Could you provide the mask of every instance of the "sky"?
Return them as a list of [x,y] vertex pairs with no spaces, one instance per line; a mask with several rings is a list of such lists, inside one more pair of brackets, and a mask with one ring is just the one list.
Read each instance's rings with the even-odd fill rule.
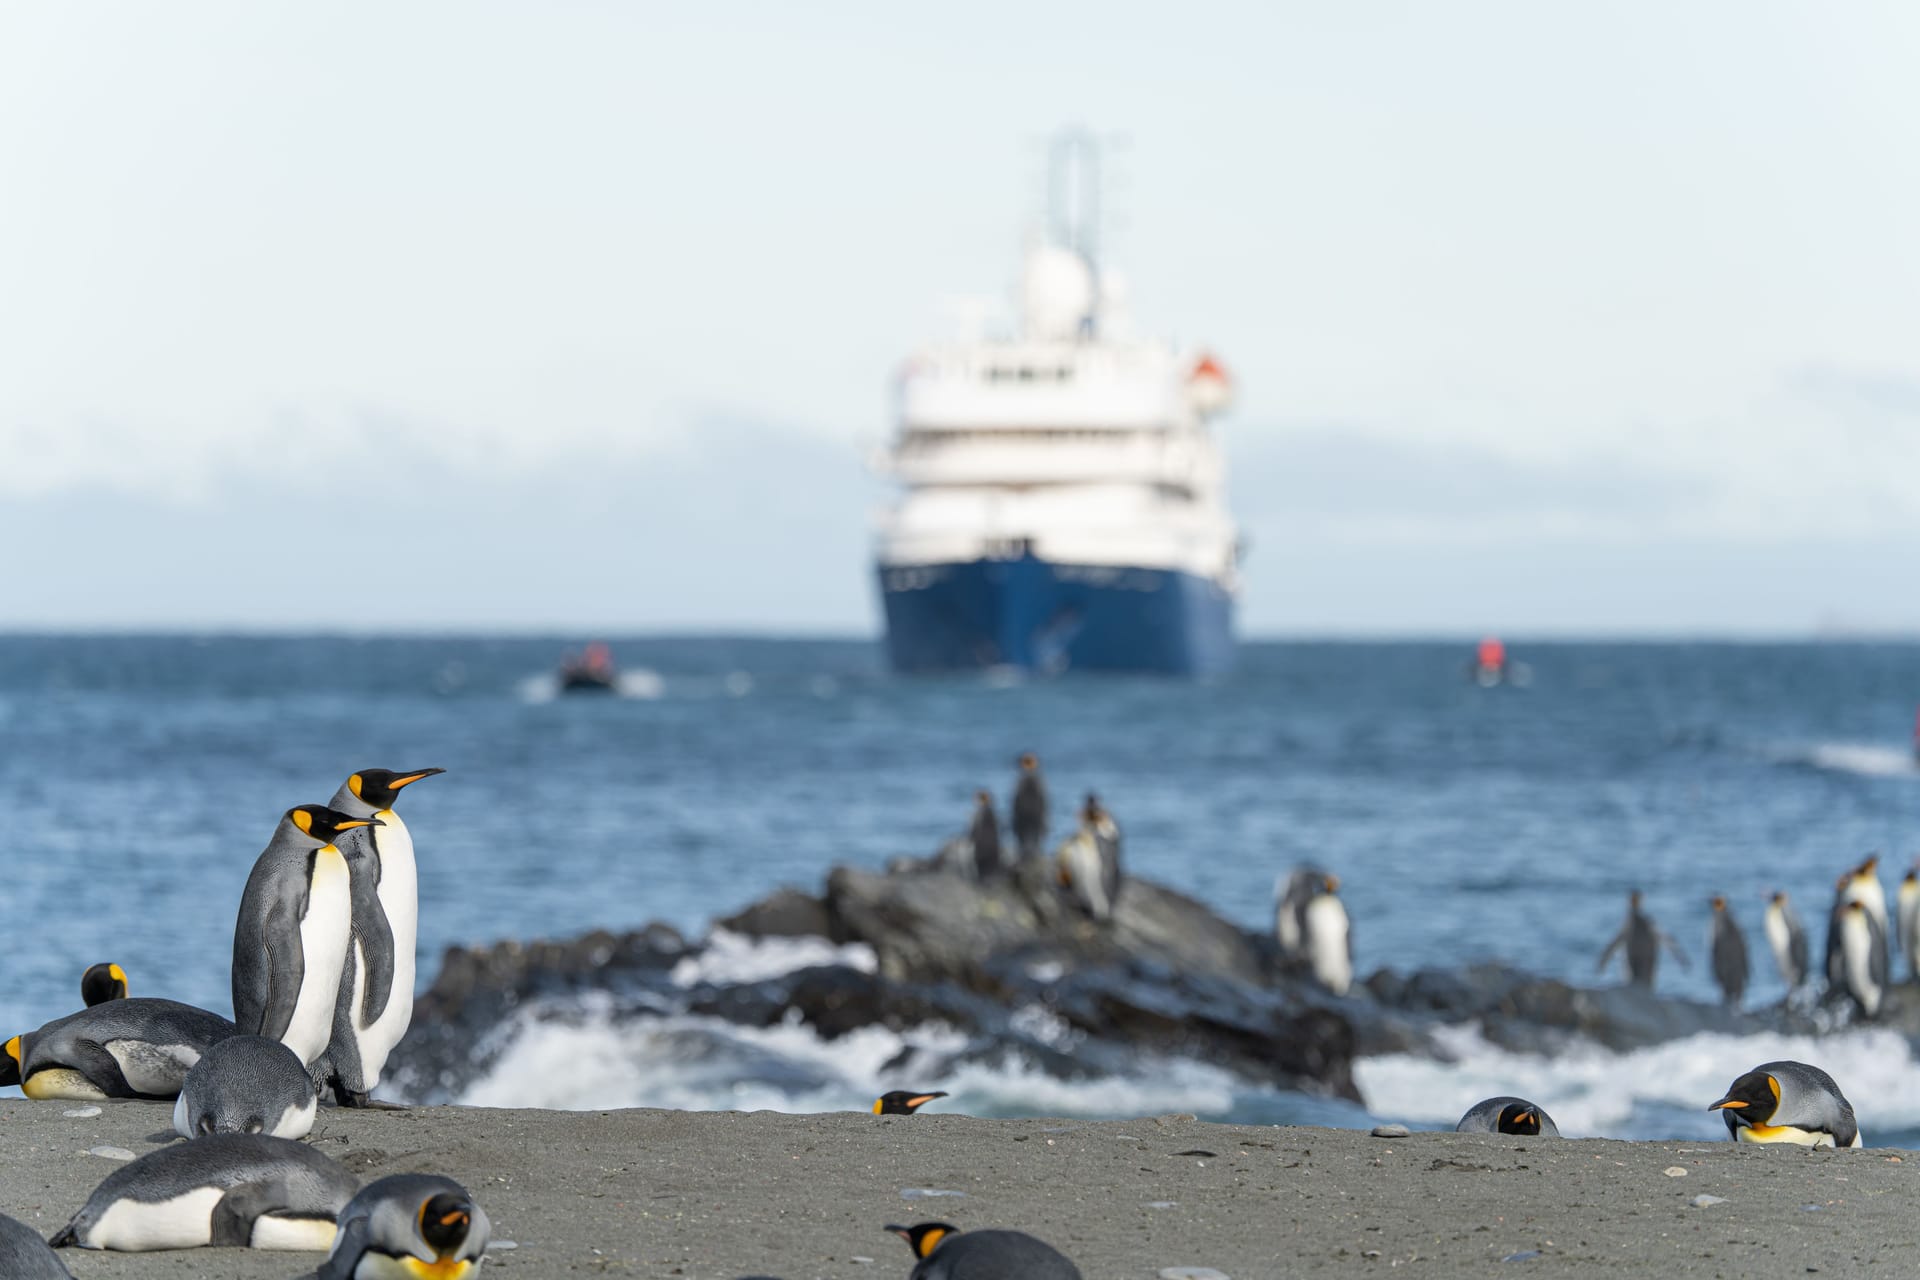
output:
[[1920,631],[1920,75],[1920,9],[1906,4],[1278,4],[658,5],[621,3],[0,4],[0,628],[875,631],[871,520],[888,495],[866,464],[889,431],[891,375],[962,297],[1006,294],[1038,206],[1043,139],[1072,123],[1111,139],[1109,256],[1127,271],[1138,327],[1218,351],[1237,377],[1238,404],[1219,424],[1249,545],[1241,620],[1247,634],[1840,634]]

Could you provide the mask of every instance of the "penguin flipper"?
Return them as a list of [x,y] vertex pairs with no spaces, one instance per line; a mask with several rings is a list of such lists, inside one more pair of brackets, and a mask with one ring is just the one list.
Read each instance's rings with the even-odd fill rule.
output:
[[262,940],[265,962],[264,976],[266,988],[258,1033],[269,1039],[282,1040],[290,1026],[304,978],[304,956],[297,913],[284,904],[276,904],[267,913]]
[[[356,957],[366,968],[363,1007],[358,1013],[361,1026],[371,1026],[384,1012],[392,993],[395,965],[393,932],[377,894],[379,864],[377,859],[370,859],[372,875],[355,874],[353,881],[353,937],[348,949],[350,965]],[[343,984],[343,993],[349,994],[349,1009],[351,987]]]
[[259,1218],[273,1212],[291,1209],[294,1203],[292,1191],[284,1179],[244,1183],[230,1188],[211,1212],[209,1244],[215,1247],[251,1247],[255,1224]]
[[1601,954],[1596,965],[1596,973],[1604,972],[1616,951],[1624,944],[1627,936],[1627,931],[1623,928],[1607,945]]
[[369,1243],[369,1219],[364,1216],[354,1216],[341,1223],[333,1249],[313,1274],[312,1280],[350,1280]]
[[24,1080],[43,1070],[62,1067],[77,1072],[108,1097],[132,1099],[150,1097],[133,1088],[127,1080],[119,1061],[101,1045],[90,1040],[74,1039],[59,1049],[57,1059],[51,1050],[43,1057],[29,1051],[22,1065],[21,1075]]

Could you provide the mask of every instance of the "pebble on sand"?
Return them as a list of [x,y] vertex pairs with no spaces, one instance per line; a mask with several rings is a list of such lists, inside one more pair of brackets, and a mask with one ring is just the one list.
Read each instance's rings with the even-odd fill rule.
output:
[[1677,1165],[1668,1167],[1663,1170],[1664,1175],[1671,1178],[1680,1178],[1688,1176],[1688,1170],[1683,1167]]
[[95,1156],[118,1161],[131,1161],[136,1157],[132,1151],[116,1146],[103,1145],[90,1148],[88,1154]]
[[1226,1274],[1215,1269],[1207,1267],[1169,1267],[1160,1269],[1158,1274],[1161,1280],[1231,1280]]
[[62,1114],[67,1118],[91,1118],[102,1114],[102,1109],[97,1106],[86,1106],[77,1108],[64,1110]]
[[1398,1138],[1410,1136],[1410,1131],[1407,1126],[1395,1123],[1376,1126],[1371,1131],[1371,1136],[1382,1138]]
[[1692,1207],[1703,1208],[1726,1203],[1725,1198],[1709,1194],[1700,1194],[1692,1198],[1689,1202]]

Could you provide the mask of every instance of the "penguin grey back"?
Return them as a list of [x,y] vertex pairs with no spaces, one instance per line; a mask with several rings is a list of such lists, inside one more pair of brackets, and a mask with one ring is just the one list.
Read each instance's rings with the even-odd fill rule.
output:
[[1520,1136],[1560,1137],[1557,1127],[1545,1110],[1524,1099],[1513,1096],[1499,1096],[1484,1100],[1469,1109],[1456,1125],[1456,1132],[1493,1133]]
[[[1860,1136],[1853,1109],[1833,1078],[1821,1068],[1791,1060],[1767,1062],[1737,1078],[1723,1097],[1708,1108],[1720,1111],[1732,1138],[1766,1142],[1789,1140],[1805,1145],[1859,1146]],[[1818,1144],[1810,1142],[1814,1135],[1826,1135]]]
[[1037,757],[1028,752],[1019,758],[1020,776],[1016,786],[1010,813],[1011,826],[1022,861],[1042,856],[1048,826],[1048,805],[1046,789],[1039,768]]
[[920,1259],[909,1280],[1083,1280],[1074,1263],[1047,1243],[1018,1230],[990,1229],[963,1232],[947,1223],[922,1223],[909,1227],[888,1225],[887,1230],[904,1237]]
[[[222,1134],[161,1148],[118,1168],[100,1184],[83,1207],[51,1242],[55,1246],[130,1250],[197,1247],[204,1244],[254,1246],[258,1227],[263,1218],[332,1223],[358,1189],[355,1176],[327,1156],[302,1143],[260,1135]],[[207,1209],[208,1192],[220,1193]]]
[[171,1099],[177,1095],[189,1070],[213,1045],[235,1034],[234,1024],[214,1013],[170,1000],[142,997],[108,1000],[51,1022],[22,1039],[20,1070],[23,1091],[30,1097],[84,1097],[86,1093],[67,1091],[46,1083],[64,1076],[78,1076],[107,1098]]
[[59,1258],[37,1232],[7,1215],[0,1214],[0,1275],[9,1280],[72,1280],[71,1275]]
[[284,1138],[301,1138],[311,1131],[316,1113],[316,1092],[305,1065],[283,1043],[253,1034],[229,1038],[211,1047],[189,1072],[174,1111],[174,1129],[189,1140],[215,1134],[252,1133]]
[[352,1280],[362,1261],[374,1258],[413,1259],[439,1269],[432,1274],[453,1277],[468,1273],[462,1262],[478,1266],[490,1239],[490,1221],[461,1184],[436,1174],[400,1174],[382,1178],[359,1191],[340,1213],[338,1231],[331,1252],[316,1273],[315,1280]]
[[976,793],[975,808],[968,836],[972,844],[974,875],[984,881],[997,875],[1001,869],[1002,859],[999,822],[989,792],[982,790]]
[[1712,898],[1712,924],[1710,942],[1711,961],[1714,975],[1728,1005],[1736,1008],[1740,1005],[1749,978],[1749,961],[1744,939],[1723,895]]

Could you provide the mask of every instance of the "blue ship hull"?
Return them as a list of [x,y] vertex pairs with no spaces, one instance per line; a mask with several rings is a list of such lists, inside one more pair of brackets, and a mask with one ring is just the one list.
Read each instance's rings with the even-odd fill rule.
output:
[[882,566],[879,571],[892,665],[897,672],[923,674],[1008,666],[1046,674],[1070,670],[1149,672],[1176,675],[1210,675],[1229,668],[1233,655],[1231,594],[1216,582],[1180,571],[1118,567],[1055,565],[1029,555],[1022,558],[920,566]]

